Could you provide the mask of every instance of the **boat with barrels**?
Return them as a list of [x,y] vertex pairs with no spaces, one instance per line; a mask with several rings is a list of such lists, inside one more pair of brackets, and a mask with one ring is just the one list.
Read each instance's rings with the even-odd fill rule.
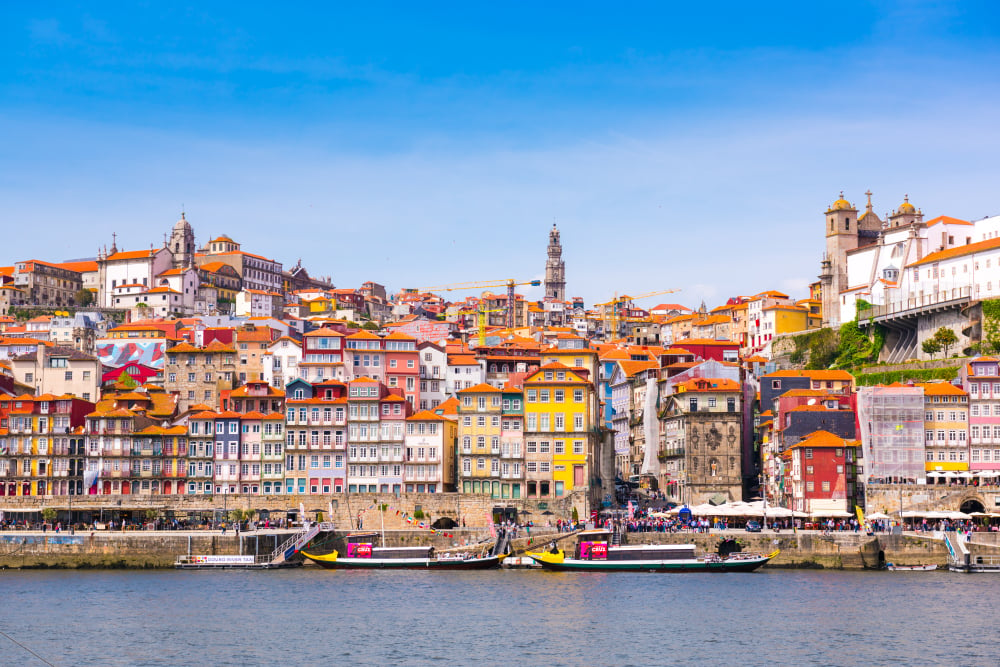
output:
[[748,572],[758,569],[779,554],[777,550],[769,554],[743,553],[734,539],[723,540],[716,553],[709,553],[698,556],[694,544],[627,545],[613,545],[611,531],[599,529],[579,532],[574,552],[570,556],[554,545],[544,551],[525,553],[546,570],[565,571],[598,571],[603,572],[624,571],[675,572]]
[[346,535],[346,553],[343,557],[335,550],[326,554],[316,554],[303,551],[302,555],[323,568],[330,569],[419,569],[442,570],[477,570],[499,568],[504,557],[495,546],[488,552],[473,553],[456,551],[440,553],[432,546],[388,547],[380,546],[379,534],[372,532]]

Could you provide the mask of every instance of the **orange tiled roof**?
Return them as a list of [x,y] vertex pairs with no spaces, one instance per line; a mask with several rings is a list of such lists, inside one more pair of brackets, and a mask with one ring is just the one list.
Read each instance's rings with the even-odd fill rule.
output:
[[685,392],[736,392],[740,391],[740,387],[739,383],[733,380],[725,378],[693,378],[677,384],[677,390]]
[[140,250],[138,251],[124,251],[118,252],[108,257],[107,256],[107,261],[125,260],[150,258],[155,255],[157,251],[153,250]]
[[943,215],[942,216],[938,216],[926,222],[926,226],[929,227],[941,223],[955,225],[966,225],[971,226],[975,223]]
[[924,388],[924,395],[947,395],[966,396],[967,392],[956,386],[948,382],[934,382],[930,383],[919,383],[915,385]]
[[806,436],[797,443],[789,447],[789,449],[806,447],[813,448],[829,447],[838,448],[842,448],[848,446],[856,446],[860,445],[860,441],[846,439],[824,430],[818,430]]
[[762,376],[766,378],[797,377],[806,377],[815,380],[831,380],[852,381],[853,377],[849,372],[841,370],[781,370]]
[[957,257],[965,256],[979,252],[1000,248],[1000,237],[978,242],[946,249],[929,254],[917,261],[907,265],[907,268],[919,266]]
[[486,383],[481,383],[471,387],[461,390],[457,393],[483,393],[494,392],[499,393],[501,390]]

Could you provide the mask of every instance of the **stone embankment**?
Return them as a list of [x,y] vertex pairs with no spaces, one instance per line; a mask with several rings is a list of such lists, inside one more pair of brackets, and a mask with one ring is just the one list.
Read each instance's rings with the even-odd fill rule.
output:
[[[292,531],[246,531],[238,537],[230,531],[223,535],[218,531],[130,531],[126,532],[78,531],[75,535],[16,531],[0,531],[0,568],[58,568],[77,569],[100,568],[171,568],[178,555],[189,553],[203,555],[268,554],[291,535]],[[924,564],[948,565],[948,553],[944,543],[930,534],[907,533],[899,535],[879,534],[874,536],[850,532],[826,534],[818,531],[785,531],[778,533],[711,532],[707,534],[629,533],[626,544],[695,544],[700,552],[715,552],[721,537],[736,537],[746,551],[769,552],[781,550],[768,567],[779,568],[876,569],[888,562],[905,565]],[[481,549],[490,538],[488,532],[480,529],[455,529],[435,533],[425,530],[386,530],[386,543],[391,546],[434,546],[440,550]],[[573,536],[538,530],[529,538],[522,532],[512,545],[516,552],[543,547],[553,540],[560,540],[564,548],[572,548]],[[997,535],[984,533],[974,535],[970,548],[974,553],[1000,554]],[[343,549],[343,532],[328,537],[312,547],[321,552],[336,548]]]

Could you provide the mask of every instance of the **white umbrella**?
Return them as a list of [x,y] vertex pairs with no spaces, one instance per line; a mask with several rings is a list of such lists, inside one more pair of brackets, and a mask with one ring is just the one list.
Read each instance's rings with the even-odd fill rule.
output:
[[791,509],[780,507],[768,507],[765,512],[765,515],[769,518],[785,518],[792,517],[794,513]]
[[951,520],[968,520],[972,518],[971,514],[964,513],[960,511],[951,511],[945,513],[947,518]]
[[826,509],[828,510],[817,510],[810,513],[812,517],[825,518],[848,518],[853,515],[845,510]]
[[924,517],[929,513],[922,511],[907,510],[909,511],[904,511],[900,514],[903,518],[907,518]]
[[809,514],[805,512],[794,510],[793,509],[792,516],[795,518],[808,518]]
[[876,512],[871,514],[866,515],[866,519],[873,520],[887,520],[893,518],[888,515],[884,513]]

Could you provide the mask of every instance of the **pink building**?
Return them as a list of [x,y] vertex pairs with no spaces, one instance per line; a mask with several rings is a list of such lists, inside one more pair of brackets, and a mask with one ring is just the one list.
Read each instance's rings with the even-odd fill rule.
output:
[[977,471],[1000,473],[1000,361],[995,357],[979,357],[967,364],[963,370],[962,377],[964,388],[969,394],[970,455],[969,470],[975,475]]

